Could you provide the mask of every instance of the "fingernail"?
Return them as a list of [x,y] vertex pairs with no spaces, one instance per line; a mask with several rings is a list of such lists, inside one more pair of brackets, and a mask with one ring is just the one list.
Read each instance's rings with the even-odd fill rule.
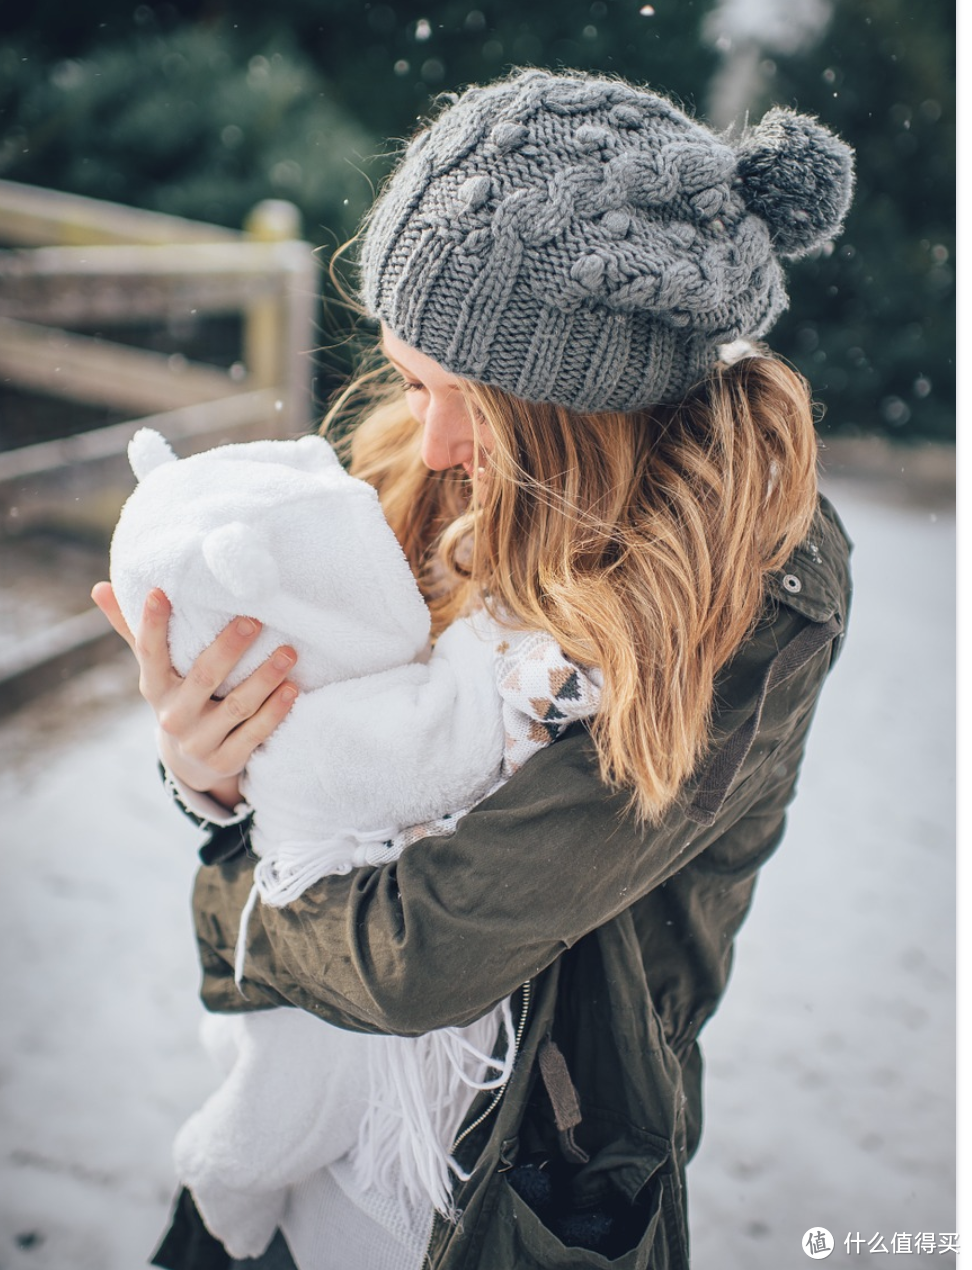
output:
[[160,598],[156,593],[153,592],[149,594],[147,601],[147,605],[150,611],[158,613],[162,608],[162,604]]
[[258,628],[258,624],[252,619],[244,617],[237,620],[236,628],[239,634],[243,636],[249,636],[255,633]]
[[292,654],[281,651],[277,651],[272,658],[272,663],[273,667],[279,670],[287,670],[296,660]]
[[282,690],[281,695],[283,702],[287,704],[293,702],[298,694],[296,688],[288,686]]

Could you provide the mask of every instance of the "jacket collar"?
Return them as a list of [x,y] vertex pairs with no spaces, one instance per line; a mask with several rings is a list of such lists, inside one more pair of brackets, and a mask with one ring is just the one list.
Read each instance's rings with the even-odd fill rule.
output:
[[814,622],[825,622],[837,615],[846,616],[842,612],[845,602],[846,578],[846,555],[851,542],[835,510],[826,498],[821,497],[810,533],[781,569],[769,575],[767,582],[768,596]]

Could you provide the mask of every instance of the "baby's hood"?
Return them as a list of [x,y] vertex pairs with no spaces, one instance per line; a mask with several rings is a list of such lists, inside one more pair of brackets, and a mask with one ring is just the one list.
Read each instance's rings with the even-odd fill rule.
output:
[[263,623],[261,635],[221,688],[228,691],[282,643],[290,643],[300,655],[292,677],[303,689],[378,672],[414,660],[427,646],[430,616],[403,553],[383,515],[375,490],[344,472],[329,444],[317,435],[293,441],[262,441],[227,445],[179,460],[159,433],[143,428],[132,440],[128,454],[139,483],[122,510],[111,544],[111,577],[125,620],[136,630],[148,591],[159,586],[174,605],[168,637],[174,666],[181,675],[236,614],[248,615]]

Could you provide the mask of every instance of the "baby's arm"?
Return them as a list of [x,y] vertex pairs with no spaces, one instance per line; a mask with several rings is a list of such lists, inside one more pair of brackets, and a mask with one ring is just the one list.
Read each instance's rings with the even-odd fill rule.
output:
[[492,626],[462,620],[443,633],[429,661],[303,693],[286,722],[251,759],[242,790],[257,811],[257,851],[289,841],[310,842],[324,834],[334,836],[392,834],[400,828],[474,803],[493,787],[499,775],[503,754],[502,708],[495,677],[495,651]]

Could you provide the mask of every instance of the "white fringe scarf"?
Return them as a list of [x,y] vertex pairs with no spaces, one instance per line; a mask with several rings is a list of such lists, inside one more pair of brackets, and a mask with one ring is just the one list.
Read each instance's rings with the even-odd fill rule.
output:
[[[468,1028],[447,1027],[416,1038],[375,1035],[367,1056],[367,1108],[352,1156],[356,1180],[363,1189],[375,1189],[416,1206],[429,1202],[445,1216],[453,1216],[450,1173],[462,1179],[466,1176],[451,1155],[452,1143],[472,1091],[500,1089],[509,1079],[517,1054],[509,997]],[[575,719],[591,717],[599,705],[601,682],[599,671],[570,662],[549,635],[541,632],[512,632],[497,648],[496,675],[502,701],[507,750],[496,789],[532,755],[552,741]],[[276,843],[256,864],[253,887],[242,915],[235,960],[236,982],[241,985],[245,962],[247,925],[257,900],[274,907],[286,906],[322,877],[367,865],[379,866],[397,859],[407,845],[424,837],[452,834],[467,808],[399,832],[380,830],[364,841],[354,830],[335,833],[328,841]]]

